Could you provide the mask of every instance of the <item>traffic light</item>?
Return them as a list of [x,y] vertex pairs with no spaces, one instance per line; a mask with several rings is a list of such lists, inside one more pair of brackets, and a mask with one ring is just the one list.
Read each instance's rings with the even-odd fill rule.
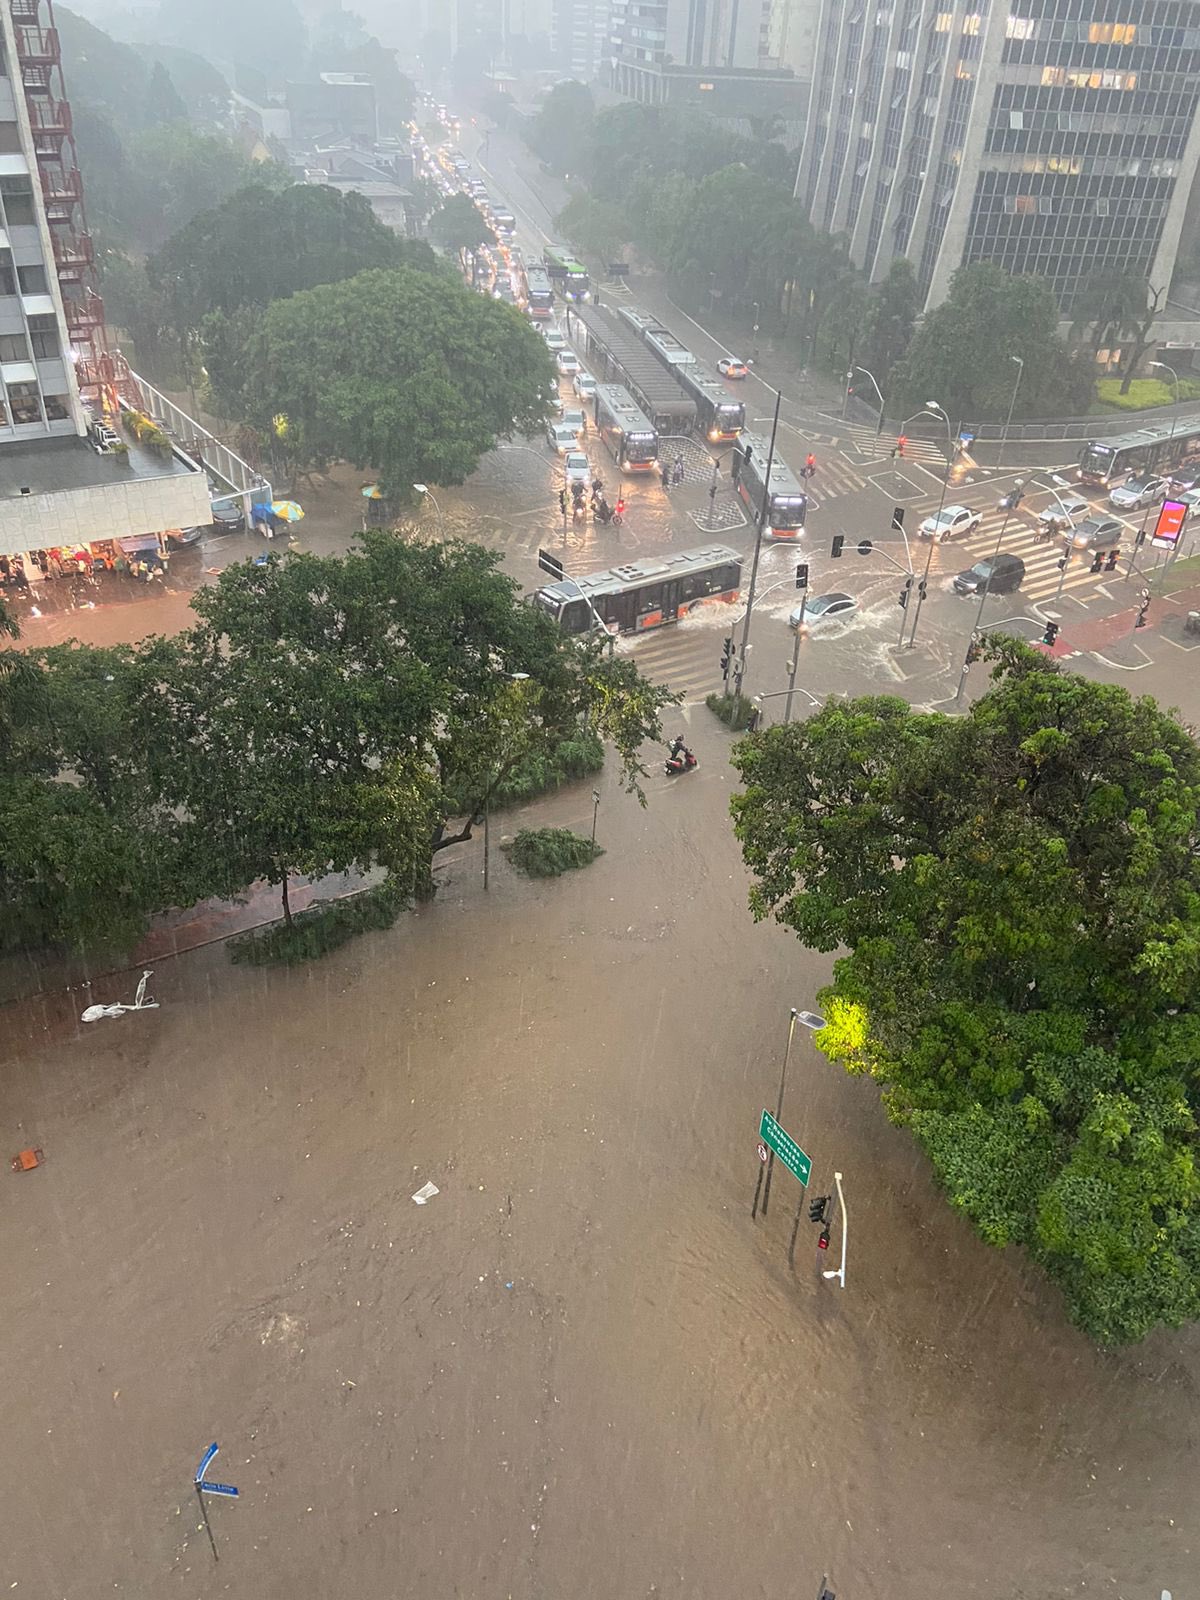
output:
[[808,586],[809,576],[809,565],[806,563],[798,563],[796,569],[796,581],[795,585],[797,590],[806,590]]
[[1049,621],[1046,624],[1044,634],[1041,642],[1047,646],[1053,646],[1060,631],[1060,626],[1057,622]]
[[923,601],[927,596],[927,580],[922,578],[918,585],[918,592],[919,596]]
[[893,509],[891,521],[891,526],[893,530],[899,532],[903,530],[905,513],[905,508],[900,505],[895,505]]
[[817,1243],[819,1250],[825,1250],[829,1249],[831,1229],[827,1222],[820,1233]]
[[909,594],[914,580],[911,576],[906,579],[905,584],[899,595],[899,603],[901,607],[906,609],[909,601]]
[[831,548],[831,559],[838,559],[842,557],[845,540],[845,535],[838,534],[833,536]]
[[727,675],[732,657],[733,649],[733,640],[732,636],[726,636],[723,641],[722,654],[720,660],[720,667],[723,675]]
[[1109,572],[1116,572],[1118,560],[1120,553],[1119,549],[1112,549],[1107,553],[1104,571]]
[[1067,551],[1065,549],[1063,555],[1057,560],[1056,565],[1059,570],[1065,569],[1068,563],[1069,556]]
[[1103,570],[1104,556],[1102,552],[1098,551],[1094,554],[1090,571],[1093,575],[1098,574]]
[[827,1195],[813,1197],[809,1204],[809,1221],[815,1223],[826,1223],[826,1215],[831,1196]]

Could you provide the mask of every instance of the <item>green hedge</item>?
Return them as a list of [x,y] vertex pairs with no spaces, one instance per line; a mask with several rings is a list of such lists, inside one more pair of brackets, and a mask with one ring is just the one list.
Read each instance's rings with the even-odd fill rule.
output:
[[266,965],[293,965],[319,958],[342,946],[363,932],[390,928],[408,901],[408,895],[389,877],[380,884],[349,897],[320,903],[294,916],[291,923],[281,922],[231,940],[228,946],[230,957],[235,964]]
[[756,709],[752,700],[745,696],[738,697],[730,695],[711,693],[706,697],[706,704],[716,717],[735,731],[743,731],[749,727]]
[[[491,808],[493,812],[561,787],[564,783],[596,773],[603,767],[604,749],[601,740],[592,733],[579,731],[572,738],[561,741],[549,754],[537,753],[518,763],[497,788],[492,797]],[[448,789],[448,813],[463,816],[480,798],[459,786]]]
[[523,830],[502,847],[517,868],[532,877],[552,877],[587,865],[605,852],[590,840],[565,829],[544,828],[533,830]]

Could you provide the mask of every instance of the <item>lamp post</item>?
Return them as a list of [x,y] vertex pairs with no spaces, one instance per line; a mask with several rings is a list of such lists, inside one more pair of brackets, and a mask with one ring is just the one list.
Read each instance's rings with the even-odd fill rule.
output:
[[411,486],[423,497],[429,498],[433,505],[437,516],[440,542],[445,542],[445,529],[441,509],[436,497],[426,484],[415,483]]
[[[935,531],[930,537],[927,558],[923,575],[918,587],[917,598],[912,625],[908,640],[908,648],[912,648],[930,573],[934,546],[938,542],[936,533],[937,523],[943,510],[953,458],[953,445],[948,414],[936,401],[927,400],[922,411],[941,417],[946,422],[948,445],[948,454],[938,506],[933,518]],[[923,414],[919,411],[914,417]]]
[[[781,1069],[775,1120],[781,1122],[786,1079],[795,1030],[797,1022],[814,1031],[824,1028],[827,1020],[816,1013],[791,1008],[786,1047]],[[768,1207],[774,1161],[774,1152],[770,1151],[766,1165],[765,1188],[762,1193],[762,1212],[766,1217]],[[763,1182],[763,1172],[761,1167],[751,1216],[756,1215]]]
[[781,391],[777,391],[767,461],[764,473],[763,497],[757,524],[749,587],[735,685],[735,701],[740,701],[747,657],[763,537],[770,512],[771,492],[771,481],[781,403]]
[[882,434],[884,423],[885,400],[877,380],[869,370],[856,364],[851,370],[851,374],[855,372],[861,372],[871,381],[879,401],[879,412],[877,432],[877,437]]
[[1002,461],[1004,450],[1007,444],[1008,435],[1018,391],[1023,375],[1024,358],[1014,355],[1010,355],[1010,360],[1018,365],[1018,371],[1014,383],[1000,445],[1000,456]]
[[842,1173],[836,1170],[834,1174],[842,1222],[841,1253],[840,1265],[838,1269],[828,1269],[823,1271],[823,1278],[828,1279],[837,1279],[844,1290],[845,1285],[848,1221],[842,1185]]
[[[1174,389],[1174,402],[1176,409],[1180,402],[1180,385],[1178,375],[1174,368],[1160,361],[1151,361],[1148,366],[1167,371],[1172,377]],[[1177,410],[1173,413],[1168,445],[1168,455],[1170,455],[1170,447],[1173,442],[1178,418]]]

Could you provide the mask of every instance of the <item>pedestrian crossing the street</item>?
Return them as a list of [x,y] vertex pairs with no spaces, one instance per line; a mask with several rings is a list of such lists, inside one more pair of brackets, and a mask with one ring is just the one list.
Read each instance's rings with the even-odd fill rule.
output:
[[[1092,572],[1095,552],[1071,552],[1065,570],[1058,565],[1064,553],[1063,540],[1039,541],[1028,522],[1011,516],[1005,529],[1006,513],[997,508],[985,513],[979,527],[969,537],[936,545],[930,574],[939,573],[948,579],[994,553],[1003,528],[1002,551],[1019,556],[1027,569],[1018,594],[1026,603],[1043,603],[1054,600],[1059,594],[1069,595],[1085,604],[1106,585],[1123,585],[1134,549],[1135,532],[1127,527],[1119,543],[1120,555],[1115,571]],[[914,563],[921,569],[926,555],[914,551]],[[1118,545],[1104,546],[1105,553]]]
[[[849,442],[867,461],[889,460],[897,443],[897,435],[886,427],[881,435],[872,427],[852,425],[847,430]],[[936,441],[908,436],[904,450],[904,459],[922,463],[944,472],[946,465],[946,447]]]

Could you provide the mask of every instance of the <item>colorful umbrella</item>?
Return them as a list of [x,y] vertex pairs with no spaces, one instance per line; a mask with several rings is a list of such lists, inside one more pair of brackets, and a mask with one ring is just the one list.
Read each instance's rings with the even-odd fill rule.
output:
[[382,492],[378,484],[370,484],[362,486],[361,495],[365,498],[369,498],[374,500],[378,500],[383,498]]
[[288,500],[282,500],[271,504],[271,512],[278,518],[289,523],[296,522],[302,519],[305,514],[302,508],[298,503]]

